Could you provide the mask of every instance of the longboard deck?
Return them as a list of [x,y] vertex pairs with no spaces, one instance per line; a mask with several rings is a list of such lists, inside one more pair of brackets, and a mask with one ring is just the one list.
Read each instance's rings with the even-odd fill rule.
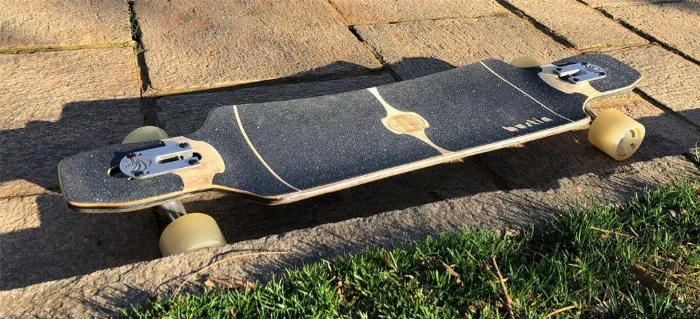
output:
[[59,177],[64,197],[75,210],[90,212],[134,210],[163,203],[189,194],[212,189],[247,194],[274,204],[295,201],[433,165],[571,130],[589,124],[590,118],[583,108],[590,100],[632,89],[642,77],[637,71],[606,55],[589,54],[573,57],[553,63],[557,65],[584,61],[603,67],[607,73],[606,78],[581,84],[569,84],[552,74],[552,66],[520,68],[498,60],[490,60],[412,80],[346,93],[287,101],[219,107],[211,111],[205,125],[193,134],[173,140],[204,144],[199,154],[206,165],[183,174],[167,174],[139,180],[113,177],[108,173],[126,154],[163,145],[162,141],[108,146],[66,158],[59,165]]

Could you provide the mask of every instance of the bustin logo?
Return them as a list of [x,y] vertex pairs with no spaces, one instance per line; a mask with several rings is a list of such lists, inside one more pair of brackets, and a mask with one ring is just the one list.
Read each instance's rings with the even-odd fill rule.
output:
[[520,130],[526,129],[531,127],[553,121],[551,118],[546,117],[542,117],[538,119],[536,118],[531,118],[527,120],[524,124],[516,124],[512,126],[503,126],[504,129],[511,132],[516,132]]

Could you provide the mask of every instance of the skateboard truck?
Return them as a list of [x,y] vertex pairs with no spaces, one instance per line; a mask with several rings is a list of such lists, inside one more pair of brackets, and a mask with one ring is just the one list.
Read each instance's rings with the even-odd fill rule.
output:
[[191,145],[185,142],[181,143],[166,141],[164,146],[157,147],[130,153],[121,159],[119,166],[120,171],[127,176],[136,179],[144,179],[161,175],[184,169],[193,168],[200,166],[200,159],[194,153]]
[[604,78],[608,75],[602,67],[586,62],[576,63],[558,66],[557,65],[554,71],[560,79],[565,80],[571,83],[576,84],[583,83]]

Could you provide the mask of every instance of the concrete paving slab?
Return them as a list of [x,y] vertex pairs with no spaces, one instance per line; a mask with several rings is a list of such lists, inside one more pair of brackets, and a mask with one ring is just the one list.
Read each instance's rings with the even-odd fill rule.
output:
[[139,114],[139,80],[135,57],[131,48],[83,50],[23,54],[0,55],[0,110],[0,139],[5,155],[0,166],[0,198],[41,193],[49,189],[55,190],[58,186],[56,168],[59,161],[65,157],[86,150],[112,143],[118,143],[130,130],[142,125],[142,118]]
[[158,232],[154,214],[147,212],[116,214],[80,214],[69,209],[59,193],[46,193],[40,195],[0,199],[0,279],[0,290],[8,290],[43,282],[85,274],[98,270],[156,258],[160,256],[157,246]]
[[657,46],[648,46],[646,47],[611,51],[606,53],[638,69],[644,76],[644,80],[639,84],[639,89],[665,106],[698,125],[700,125],[700,92],[697,85],[700,81],[700,66],[662,48]]
[[219,106],[269,102],[296,99],[344,92],[376,86],[393,82],[393,78],[386,74],[377,75],[361,76],[334,80],[259,87],[242,88],[231,91],[225,91],[209,93],[180,95],[163,97],[156,100],[156,105],[159,110],[158,115],[158,124],[172,136],[182,135],[193,132],[202,127],[210,110]]
[[404,22],[400,23],[356,26],[357,32],[383,59],[395,71],[404,79],[409,79],[480,61],[487,58],[495,58],[509,61],[522,56],[530,56],[540,61],[553,61],[574,54],[573,53],[515,15],[475,18]]
[[26,0],[24,1],[8,1],[3,4],[3,8],[0,12],[0,52],[6,53],[11,52],[31,51],[41,49],[68,49],[84,47],[124,46],[132,44],[128,5],[126,1],[102,0]]
[[680,2],[655,5],[612,7],[603,7],[604,11],[611,15],[617,20],[621,21],[665,44],[680,51],[698,61],[700,61],[700,41],[698,41],[698,26],[700,23],[700,2]]
[[679,155],[700,141],[700,132],[697,128],[676,116],[660,110],[634,93],[627,94],[594,102],[592,106],[595,112],[599,113],[608,108],[613,108],[621,111],[643,124],[646,129],[646,136],[639,150],[629,159],[623,162],[617,162],[588,142],[587,136],[588,130],[582,129],[567,133],[527,143],[521,146],[484,154],[484,162],[512,188],[550,189],[557,186],[557,181],[561,178],[593,173],[603,175],[627,168],[630,162],[646,161],[670,155]]
[[427,4],[423,1],[417,0],[330,0],[331,4],[336,7],[348,25],[365,24],[386,23],[402,21],[438,19],[447,18],[478,17],[507,13],[507,11],[494,0],[479,0],[475,1],[463,0],[434,0]]
[[531,1],[525,0],[507,0],[508,3],[543,25],[557,35],[565,40],[579,50],[587,50],[597,48],[611,47],[634,46],[647,44],[648,41],[606,17],[598,11],[576,1],[564,0]]
[[677,2],[680,0],[581,0],[585,3],[593,7],[597,7],[605,5],[606,6],[621,6],[640,5],[655,4],[659,3],[672,2]]
[[418,240],[447,231],[454,231],[469,227],[483,227],[496,228],[521,225],[541,220],[570,207],[588,203],[592,199],[600,201],[625,199],[647,187],[663,186],[685,178],[697,178],[700,174],[695,165],[680,155],[633,163],[611,174],[601,176],[590,174],[560,180],[557,187],[545,192],[532,190],[494,191],[385,212],[374,216],[349,220],[238,243],[233,245],[98,271],[91,274],[0,292],[0,303],[8,305],[0,309],[0,317],[8,318],[34,316],[45,317],[108,316],[116,315],[119,308],[144,302],[152,295],[171,292],[186,278],[194,277],[194,281],[198,283],[196,271],[209,264],[239,254],[261,252],[284,252],[284,254],[267,254],[227,260],[198,274],[224,275],[245,280],[268,280],[270,273],[281,273],[287,267],[294,267],[307,262],[333,258],[376,246],[392,247],[409,240]]
[[216,0],[192,1],[147,0],[135,2],[134,8],[142,33],[142,42],[145,48],[145,57],[153,93],[189,91],[205,88],[219,87],[291,76],[317,76],[331,74],[361,72],[369,68],[379,68],[380,64],[363,44],[359,42],[342,22],[329,4],[324,1],[309,0],[291,1]]

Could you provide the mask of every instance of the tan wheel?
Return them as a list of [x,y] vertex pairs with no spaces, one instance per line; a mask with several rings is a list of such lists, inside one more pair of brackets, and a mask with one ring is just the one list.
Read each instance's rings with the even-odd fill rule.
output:
[[[215,220],[207,215],[199,213],[186,214],[184,206],[178,201],[173,201],[159,206],[159,208],[171,212],[174,219],[165,229],[161,235],[159,243],[160,250],[163,256],[167,256],[197,250],[203,248],[215,247],[225,245],[226,242]],[[163,130],[157,127],[151,126],[145,126],[136,129],[131,132],[124,138],[123,143],[134,143],[162,139],[168,137],[167,133]]]
[[542,64],[533,58],[528,56],[523,56],[515,59],[511,62],[511,65],[522,68],[527,68],[541,66]]
[[592,144],[618,161],[622,161],[633,155],[642,143],[645,133],[645,129],[643,125],[621,112],[614,109],[607,109],[596,117],[589,129],[588,134],[588,139]]
[[190,213],[176,219],[168,225],[161,235],[159,242],[160,250],[163,256],[166,256],[188,252],[206,248],[218,247],[227,244],[215,220],[211,217],[205,214],[199,213]]
[[122,142],[122,144],[131,143],[145,142],[155,140],[167,138],[168,134],[163,130],[157,127],[153,126],[144,126],[136,129],[132,131],[126,136]]

